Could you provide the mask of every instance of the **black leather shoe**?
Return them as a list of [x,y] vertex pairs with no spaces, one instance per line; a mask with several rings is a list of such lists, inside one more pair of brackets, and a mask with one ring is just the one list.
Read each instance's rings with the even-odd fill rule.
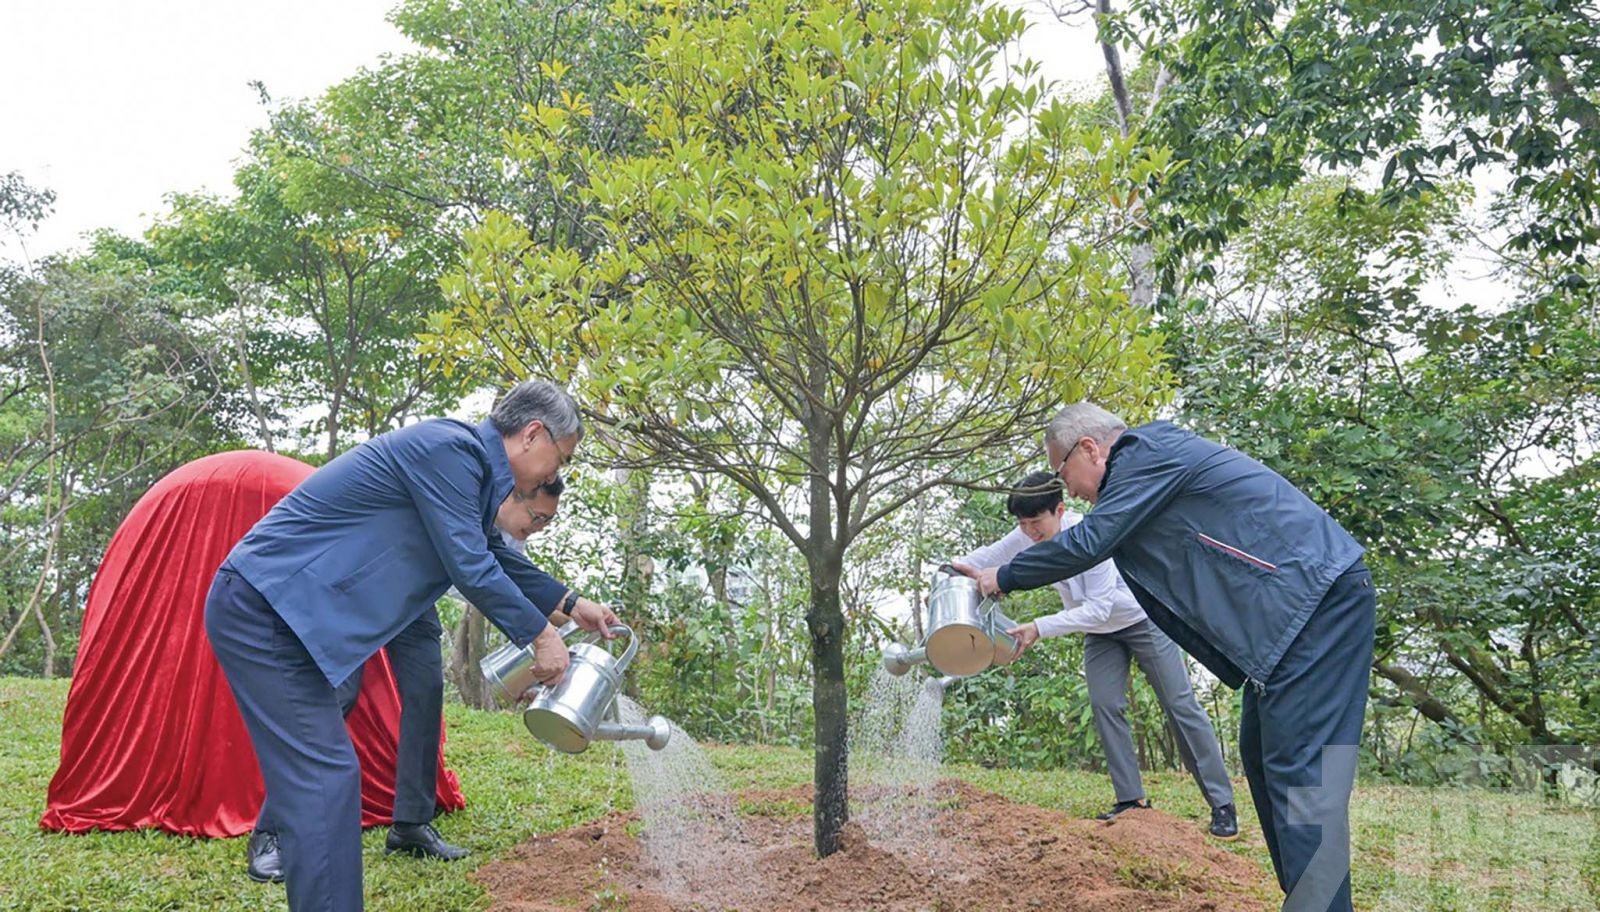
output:
[[1138,809],[1147,809],[1152,806],[1148,800],[1119,801],[1109,810],[1095,817],[1096,820],[1109,821],[1126,811]]
[[1240,836],[1235,807],[1230,803],[1213,809],[1211,822],[1208,831],[1212,837],[1225,841],[1234,841]]
[[450,844],[444,841],[436,829],[430,824],[393,824],[386,839],[385,854],[400,852],[422,858],[435,858],[447,861],[458,860],[470,854],[468,850]]
[[247,844],[247,875],[254,881],[262,883],[281,883],[284,879],[279,841],[276,833],[256,830],[250,834]]

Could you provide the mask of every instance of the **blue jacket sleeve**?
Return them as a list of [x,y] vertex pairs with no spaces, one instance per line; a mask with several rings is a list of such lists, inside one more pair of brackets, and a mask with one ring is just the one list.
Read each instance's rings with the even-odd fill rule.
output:
[[1111,557],[1114,549],[1175,497],[1192,472],[1176,453],[1166,452],[1134,434],[1126,434],[1116,443],[1097,503],[1081,522],[1017,555],[997,572],[997,582],[1002,592],[1032,590],[1083,573]]
[[518,588],[546,617],[557,608],[569,591],[569,587],[538,568],[526,556],[507,544],[497,531],[488,536],[489,550],[504,572]]
[[417,446],[409,439],[391,450],[399,475],[410,494],[425,531],[454,586],[517,645],[527,645],[549,624],[546,618],[505,572],[500,562],[491,553],[479,511],[482,485],[487,468],[464,442],[453,439],[438,447]]

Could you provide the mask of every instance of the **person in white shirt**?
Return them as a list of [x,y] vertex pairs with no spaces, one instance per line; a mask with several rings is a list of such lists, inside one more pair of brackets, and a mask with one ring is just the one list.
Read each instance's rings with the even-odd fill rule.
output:
[[517,549],[525,548],[531,535],[548,527],[556,518],[559,508],[559,500],[565,489],[565,480],[558,476],[537,488],[531,496],[525,497],[516,491],[502,503],[498,509],[495,523],[507,545]]
[[[1018,640],[1019,654],[1040,639],[1081,632],[1085,635],[1084,666],[1093,716],[1115,792],[1115,805],[1097,819],[1108,820],[1127,810],[1148,806],[1126,714],[1130,665],[1136,660],[1173,725],[1180,754],[1213,812],[1209,832],[1221,840],[1237,839],[1238,827],[1231,785],[1222,761],[1220,746],[1209,718],[1196,699],[1179,647],[1148,619],[1111,560],[1107,560],[1083,574],[1055,583],[1064,608],[1007,631]],[[1041,471],[1025,476],[1007,499],[1007,511],[1016,518],[1018,527],[999,540],[952,561],[958,569],[1002,566],[1026,549],[1081,521],[1082,515],[1065,509],[1060,482],[1053,473]]]
[[[536,489],[531,497],[522,497],[516,491],[503,502],[497,513],[496,525],[506,545],[519,553],[525,553],[530,536],[544,530],[557,518],[560,499],[565,489],[565,480],[559,476]],[[558,627],[564,626],[570,619],[567,613],[558,609],[549,616],[548,621]]]

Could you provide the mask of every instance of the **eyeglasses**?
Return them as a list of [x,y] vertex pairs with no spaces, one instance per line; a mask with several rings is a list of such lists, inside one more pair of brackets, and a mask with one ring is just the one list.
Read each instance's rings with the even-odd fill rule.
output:
[[574,456],[570,453],[563,453],[555,436],[552,429],[546,424],[544,427],[551,442],[558,454],[559,462],[559,467],[565,468]]
[[1055,472],[1058,477],[1061,477],[1065,465],[1067,461],[1075,451],[1081,442],[1083,438],[1079,438],[1056,465]]
[[532,498],[524,496],[520,491],[513,490],[513,498],[527,513],[530,521],[534,526],[543,527],[553,522],[556,518],[557,513],[536,511],[529,507],[526,502]]

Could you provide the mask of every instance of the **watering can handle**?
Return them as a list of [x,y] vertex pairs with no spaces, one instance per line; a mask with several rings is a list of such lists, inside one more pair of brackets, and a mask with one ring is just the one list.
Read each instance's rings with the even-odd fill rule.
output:
[[621,672],[628,667],[637,652],[639,644],[637,638],[629,626],[621,624],[614,624],[609,628],[611,633],[618,636],[625,635],[628,639],[628,644],[622,655],[617,661],[617,671]]
[[980,605],[980,609],[987,603],[988,611],[993,617],[996,623],[1004,629],[1014,628],[1021,625],[1019,623],[1005,615],[1001,609],[999,598],[986,597]]
[[[576,634],[593,633],[592,631],[585,631],[574,620],[570,620],[559,628],[558,633],[564,643]],[[632,641],[632,630],[621,624],[610,627],[611,632],[619,635],[625,632]],[[626,612],[626,607],[619,603],[617,607]]]
[[[631,628],[622,624],[610,625],[609,632],[617,636],[626,636],[628,640],[628,645],[619,659],[616,666],[619,672],[627,668],[636,654],[638,647],[638,641]],[[583,634],[586,642],[598,642],[600,638],[598,633],[594,631],[585,631],[574,622],[569,622],[560,628],[559,632],[564,642],[568,640],[573,634]]]

